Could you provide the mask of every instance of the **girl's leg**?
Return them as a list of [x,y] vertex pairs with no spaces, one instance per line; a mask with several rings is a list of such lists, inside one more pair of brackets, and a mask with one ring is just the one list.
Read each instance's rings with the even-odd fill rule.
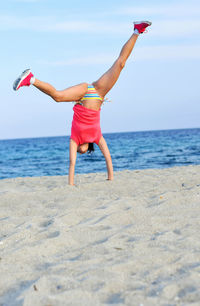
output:
[[125,65],[126,61],[131,53],[135,44],[137,40],[138,36],[137,34],[133,34],[123,47],[118,58],[114,63],[112,67],[105,73],[95,82],[93,84],[96,89],[100,95],[100,96],[104,97],[113,86],[116,82],[119,77],[120,74]]
[[61,91],[56,90],[53,86],[48,83],[46,83],[37,79],[36,78],[33,85],[38,89],[46,94],[50,96],[57,102],[65,102],[78,101],[84,96],[87,91],[87,87],[88,85],[87,83],[83,83],[73,86]]

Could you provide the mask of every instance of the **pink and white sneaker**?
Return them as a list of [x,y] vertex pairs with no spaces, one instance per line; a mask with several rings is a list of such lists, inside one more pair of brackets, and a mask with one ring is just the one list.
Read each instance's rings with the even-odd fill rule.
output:
[[141,21],[139,22],[134,22],[134,31],[137,30],[138,32],[138,34],[140,34],[144,33],[147,27],[150,26],[151,26],[152,22],[146,21]]
[[31,84],[31,78],[34,77],[30,70],[31,69],[26,69],[15,81],[13,84],[13,88],[15,91],[19,89],[20,87],[25,86],[30,86]]

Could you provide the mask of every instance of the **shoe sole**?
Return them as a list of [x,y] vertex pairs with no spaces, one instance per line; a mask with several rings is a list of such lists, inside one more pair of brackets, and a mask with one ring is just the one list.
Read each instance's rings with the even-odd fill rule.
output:
[[138,24],[145,23],[149,25],[150,27],[152,24],[152,22],[148,21],[139,21],[137,22],[133,22],[133,24],[137,25]]
[[16,90],[14,91],[18,90],[19,87],[22,81],[27,77],[30,72],[30,69],[26,69],[23,73],[22,71],[22,74],[17,78],[13,84],[13,90]]

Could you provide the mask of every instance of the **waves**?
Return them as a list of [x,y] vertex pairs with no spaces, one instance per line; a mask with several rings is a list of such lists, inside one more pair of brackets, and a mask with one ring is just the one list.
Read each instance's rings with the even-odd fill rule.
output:
[[[200,164],[200,129],[185,129],[181,130],[171,130],[155,131],[135,132],[121,133],[103,134],[108,144],[111,154],[115,171],[123,170],[127,169],[132,170],[136,169],[161,168],[194,164]],[[61,136],[63,137],[32,138],[28,139],[0,140],[0,179],[15,177],[36,176],[68,175],[69,153],[69,137]],[[104,158],[98,147],[95,144],[95,152],[90,155],[85,154],[77,156],[76,173],[106,172],[106,166]]]

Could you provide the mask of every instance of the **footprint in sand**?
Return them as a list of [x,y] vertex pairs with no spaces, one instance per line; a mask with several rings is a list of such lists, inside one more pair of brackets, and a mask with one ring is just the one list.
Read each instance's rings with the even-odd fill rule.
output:
[[43,222],[38,226],[46,228],[48,227],[54,223],[54,220],[52,219],[48,219],[50,220],[47,220]]

